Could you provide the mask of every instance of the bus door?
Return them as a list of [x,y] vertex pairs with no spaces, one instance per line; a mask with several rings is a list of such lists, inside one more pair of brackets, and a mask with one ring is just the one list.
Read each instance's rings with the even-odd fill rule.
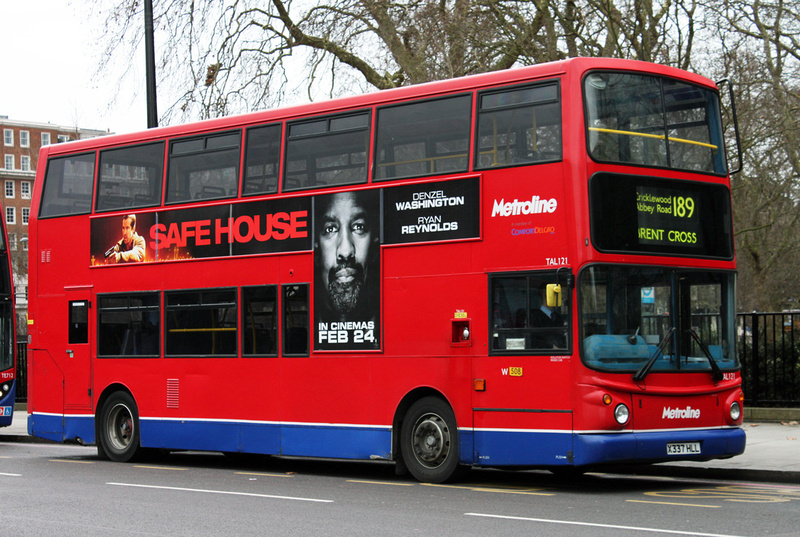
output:
[[62,359],[57,360],[63,364],[62,369],[65,378],[64,395],[64,408],[66,412],[70,410],[91,410],[92,400],[90,389],[91,381],[90,334],[91,325],[89,321],[92,304],[92,292],[90,287],[66,288],[67,309],[65,318],[68,323],[68,334],[66,347],[62,350]]
[[476,386],[473,397],[475,436],[475,461],[481,464],[568,464],[571,458],[572,444],[571,363],[572,335],[571,272],[565,268],[558,271],[500,273],[489,275],[489,355],[476,357],[473,369]]

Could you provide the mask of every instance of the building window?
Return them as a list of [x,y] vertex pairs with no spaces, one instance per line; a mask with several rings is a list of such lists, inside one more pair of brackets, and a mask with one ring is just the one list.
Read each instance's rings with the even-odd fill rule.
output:
[[5,197],[8,198],[14,198],[15,196],[15,190],[14,185],[15,187],[14,181],[7,180],[6,182],[5,180]]
[[51,143],[51,137],[50,133],[44,131],[41,135],[41,145],[43,146],[50,145]]
[[25,235],[21,241],[23,251],[28,251],[28,244],[27,235]]
[[62,143],[67,142],[70,140],[69,135],[65,135],[59,134],[57,137],[58,143]]
[[31,161],[30,160],[30,156],[24,155],[22,156],[21,157],[21,170],[24,171],[30,171],[30,165]]
[[8,237],[10,250],[12,251],[16,251],[17,249],[17,238],[16,234],[12,233],[9,233]]
[[22,216],[22,224],[24,225],[28,225],[30,212],[30,208],[28,207],[23,207],[21,208]]
[[21,200],[22,199],[31,199],[31,183],[27,181],[24,181],[20,183]]
[[4,129],[4,145],[7,146],[13,147],[14,145],[14,131],[11,129]]
[[5,214],[6,220],[6,224],[8,224],[12,225],[16,223],[16,212],[15,207],[6,207]]
[[5,169],[9,170],[13,170],[14,168],[14,155],[5,155]]
[[20,147],[26,148],[30,147],[30,135],[29,131],[20,131]]

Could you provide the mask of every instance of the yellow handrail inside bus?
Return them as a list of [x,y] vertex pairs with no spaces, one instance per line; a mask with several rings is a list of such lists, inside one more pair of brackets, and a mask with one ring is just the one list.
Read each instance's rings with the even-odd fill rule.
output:
[[648,137],[648,138],[665,139],[675,142],[701,146],[709,148],[715,151],[719,148],[717,145],[691,140],[660,135],[630,131],[593,127],[589,127],[590,131],[633,136]]
[[430,163],[430,167],[429,171],[432,173],[436,172],[434,167],[436,162],[449,159],[465,158],[469,155],[466,153],[458,153],[456,154],[439,156],[408,160],[398,161],[383,163],[378,163],[378,167],[386,167],[398,165],[404,165],[422,163]]

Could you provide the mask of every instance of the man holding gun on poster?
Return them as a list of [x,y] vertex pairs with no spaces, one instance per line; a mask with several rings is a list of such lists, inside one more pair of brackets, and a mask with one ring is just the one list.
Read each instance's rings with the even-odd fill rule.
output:
[[136,217],[134,214],[124,215],[122,222],[122,239],[104,253],[107,264],[135,262],[145,261],[146,243],[145,239],[136,232]]

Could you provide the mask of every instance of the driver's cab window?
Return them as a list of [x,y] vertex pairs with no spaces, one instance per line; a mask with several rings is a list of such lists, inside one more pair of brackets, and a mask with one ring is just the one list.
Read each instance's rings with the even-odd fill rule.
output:
[[565,285],[558,286],[555,271],[546,273],[504,274],[490,276],[491,324],[490,329],[493,352],[507,353],[566,354],[570,347],[569,329],[570,319],[569,288]]

